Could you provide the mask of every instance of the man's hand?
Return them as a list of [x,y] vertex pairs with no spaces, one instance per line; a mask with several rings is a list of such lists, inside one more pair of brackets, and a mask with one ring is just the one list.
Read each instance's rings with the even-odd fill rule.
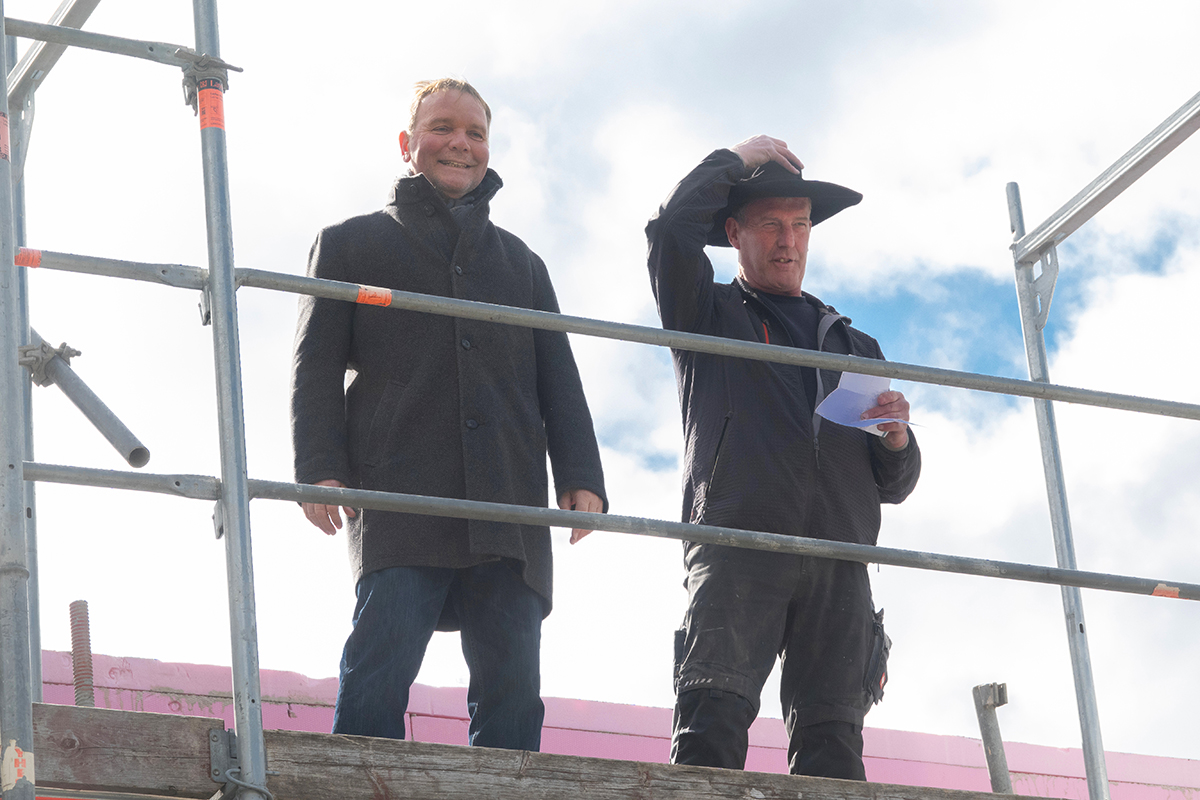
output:
[[[897,391],[887,391],[879,395],[877,399],[877,405],[862,414],[862,419],[889,418],[909,420],[910,405],[902,393]],[[889,450],[898,451],[904,449],[909,442],[908,427],[904,422],[880,423],[878,429],[887,433],[882,439],[884,444]]]
[[752,170],[771,160],[779,163],[793,173],[798,174],[804,165],[795,154],[790,151],[783,140],[764,135],[756,135],[734,146],[730,149],[739,155],[745,167]]
[[[558,503],[560,509],[596,513],[603,513],[603,502],[599,496],[587,489],[574,489],[563,492],[559,498]],[[570,543],[575,544],[591,532],[590,530],[576,528],[572,530]]]
[[[342,520],[338,505],[330,505],[305,502],[302,506],[305,515],[312,524],[328,535],[334,535],[342,526]],[[335,479],[327,479],[313,485],[346,488],[344,483]],[[350,507],[342,507],[341,510],[345,512],[347,519],[356,517],[356,511]]]

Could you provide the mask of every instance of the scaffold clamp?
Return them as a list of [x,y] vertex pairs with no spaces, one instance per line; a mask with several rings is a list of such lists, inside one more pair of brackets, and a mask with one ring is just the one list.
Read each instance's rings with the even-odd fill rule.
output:
[[18,346],[19,358],[19,364],[29,369],[33,383],[42,387],[52,384],[53,380],[46,374],[46,369],[51,360],[56,357],[62,358],[69,366],[71,358],[82,354],[81,352],[63,343],[57,349],[44,341],[39,345],[33,344]]
[[[273,794],[264,786],[255,785],[241,780],[237,754],[237,741],[235,732],[219,728],[209,729],[210,761],[210,780],[224,785],[209,800],[234,800],[242,788],[254,790],[270,800],[274,800]],[[279,773],[268,771],[267,775],[274,775]]]
[[197,83],[204,79],[215,79],[220,81],[223,88],[227,90],[229,85],[228,76],[229,71],[243,72],[242,68],[231,65],[219,58],[197,53],[189,48],[180,48],[174,53],[177,57],[188,60],[189,64],[183,68],[183,85],[185,104],[190,105],[196,114],[199,114]]

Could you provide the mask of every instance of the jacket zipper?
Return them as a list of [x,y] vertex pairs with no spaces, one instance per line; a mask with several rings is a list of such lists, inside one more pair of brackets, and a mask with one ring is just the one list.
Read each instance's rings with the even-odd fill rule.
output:
[[729,425],[732,415],[732,410],[725,415],[721,433],[719,437],[715,452],[713,464],[710,475],[705,494],[704,502],[696,521],[698,523],[702,523],[707,509],[709,498],[711,494],[714,480],[718,469],[720,459],[723,449],[723,444],[726,437]]

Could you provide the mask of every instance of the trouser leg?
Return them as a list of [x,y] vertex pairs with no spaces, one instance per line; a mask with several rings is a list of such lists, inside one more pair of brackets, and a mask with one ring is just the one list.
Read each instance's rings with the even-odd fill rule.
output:
[[787,633],[781,652],[781,701],[789,737],[789,767],[792,774],[866,780],[862,757],[862,722],[869,704],[865,688],[865,672],[873,635],[873,608],[868,577],[864,564],[807,557],[795,597],[789,609]]
[[366,574],[359,583],[352,631],[344,647],[340,670],[340,678],[332,732],[400,739],[405,738],[405,718],[410,688],[418,673],[428,644],[444,605],[454,574],[454,570],[420,567],[397,567]]
[[838,778],[865,781],[866,777],[862,756],[863,745],[862,725],[839,721],[829,721],[800,727],[798,732],[793,731],[789,744],[789,772],[799,775]]
[[670,760],[672,764],[684,764],[744,770],[748,747],[748,729],[756,717],[756,709],[748,700],[735,693],[706,689],[698,689],[679,693],[673,717],[673,734]]
[[761,690],[774,664],[783,635],[792,574],[800,562],[793,556],[710,545],[688,545],[685,558],[689,602],[683,628],[677,633],[675,685],[677,696],[673,727],[672,763],[744,769],[748,744],[748,729],[758,714]]
[[543,609],[542,597],[525,584],[512,562],[498,561],[460,570],[451,596],[461,625],[462,649],[469,669],[468,708],[470,716],[469,743],[478,746],[539,751],[544,709],[540,696],[540,638]]

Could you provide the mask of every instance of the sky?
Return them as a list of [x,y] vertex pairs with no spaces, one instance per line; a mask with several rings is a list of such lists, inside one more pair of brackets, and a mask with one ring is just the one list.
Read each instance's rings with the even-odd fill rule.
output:
[[[708,153],[762,132],[785,139],[813,177],[861,190],[864,203],[815,229],[805,287],[877,338],[891,360],[1027,378],[1013,276],[1004,184],[1018,181],[1030,231],[1200,90],[1200,7],[1182,0],[1139,3],[915,0],[883,2],[474,2],[457,3],[452,26],[439,9],[347,0],[333,6],[300,0],[286,5],[225,2],[220,9],[221,56],[237,66],[225,103],[236,265],[302,275],[311,243],[322,226],[381,207],[402,164],[397,143],[414,80],[450,74],[471,80],[493,108],[491,163],[506,183],[492,205],[492,220],[519,235],[547,261],[565,314],[656,326],[645,265],[644,224],[673,185]],[[39,90],[25,177],[28,245],[48,251],[206,266],[198,123],[183,102],[177,69],[106,54],[69,51]],[[1193,327],[1200,275],[1200,141],[1188,141],[1058,248],[1062,269],[1045,333],[1054,383],[1200,403]],[[209,502],[40,483],[37,496],[43,646],[69,650],[68,603],[89,600],[94,652],[193,663],[230,663],[223,544],[214,539]],[[1006,740],[1077,748],[1081,740],[1058,588],[872,565],[873,592],[894,642],[885,701],[868,715],[867,726],[979,737],[970,688],[1004,681],[1011,701],[997,713]],[[149,472],[219,474],[211,330],[199,325],[198,292],[41,269],[30,275],[32,323],[46,339],[82,350],[72,366],[151,449]],[[885,509],[881,545],[1038,564],[1055,563],[1032,401],[901,382],[919,427],[925,472],[906,503]],[[1200,428],[1193,422],[1064,404],[1056,407],[1079,568],[1200,583]],[[671,641],[686,604],[679,544],[599,531],[573,547],[555,530],[556,605],[543,630],[543,694],[670,707]],[[1200,603],[1085,590],[1083,596],[1104,744],[1109,750],[1199,759]],[[682,435],[669,355],[658,348],[571,336],[601,443],[612,512],[672,520],[680,516]],[[354,600],[345,542],[311,529],[294,504],[254,501],[252,519],[261,667],[321,677],[335,675]],[[296,297],[245,288],[238,295],[249,473],[257,479],[291,480],[288,386]],[[36,460],[109,469],[129,468],[55,388],[35,389]],[[176,0],[103,0],[87,30],[186,45],[194,44],[190,4]],[[467,684],[456,634],[436,634],[418,681],[436,686]],[[58,4],[52,0],[8,0],[5,15],[44,22]],[[729,251],[712,252],[721,281],[737,269]],[[777,683],[764,690],[763,714],[778,716]]]

